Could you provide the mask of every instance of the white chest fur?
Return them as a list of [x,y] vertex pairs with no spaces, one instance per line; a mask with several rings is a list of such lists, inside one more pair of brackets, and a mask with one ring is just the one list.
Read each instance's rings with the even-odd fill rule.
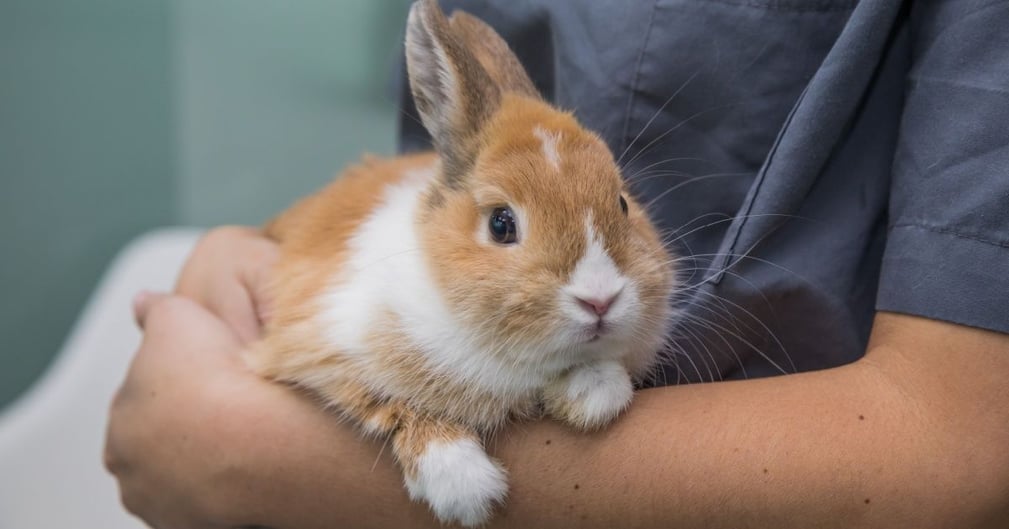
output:
[[[505,397],[518,397],[536,390],[545,383],[544,376],[534,370],[516,368],[481,350],[473,334],[465,329],[453,315],[433,280],[416,229],[415,218],[424,193],[435,173],[434,168],[412,171],[402,182],[388,188],[382,203],[359,228],[349,243],[349,257],[341,270],[334,274],[330,286],[322,295],[321,321],[327,341],[337,350],[363,363],[378,361],[379,356],[369,349],[368,338],[376,333],[389,332],[389,323],[384,316],[392,312],[399,321],[398,331],[407,336],[424,356],[425,365],[439,375],[489,393]],[[407,394],[397,395],[398,391],[409,392],[409,388],[397,388],[394,379],[370,380],[390,396],[411,397]],[[375,366],[374,373],[384,372],[382,366]]]

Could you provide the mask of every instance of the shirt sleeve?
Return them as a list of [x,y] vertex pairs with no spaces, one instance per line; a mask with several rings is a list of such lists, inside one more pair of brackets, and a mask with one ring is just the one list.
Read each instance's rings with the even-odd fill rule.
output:
[[1004,29],[1009,27],[1009,3],[1003,1],[951,0],[915,2],[911,11],[912,54],[903,116],[894,162],[889,211],[889,233],[882,266],[876,309],[916,315],[1009,333],[1009,40]]

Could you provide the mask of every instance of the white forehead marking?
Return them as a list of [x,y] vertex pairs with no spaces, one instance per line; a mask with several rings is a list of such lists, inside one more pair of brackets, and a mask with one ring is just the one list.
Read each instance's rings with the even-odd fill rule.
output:
[[557,145],[561,137],[560,132],[551,132],[538,125],[534,128],[533,133],[541,142],[544,156],[555,171],[560,169],[560,157]]
[[621,291],[627,282],[606,250],[601,236],[594,230],[591,213],[585,219],[586,235],[586,251],[576,265],[568,286],[568,292],[573,296],[584,299],[609,299]]

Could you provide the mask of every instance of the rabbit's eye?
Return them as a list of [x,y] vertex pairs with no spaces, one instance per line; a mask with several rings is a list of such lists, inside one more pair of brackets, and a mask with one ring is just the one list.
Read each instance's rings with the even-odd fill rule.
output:
[[628,205],[625,199],[621,194],[619,197],[619,201],[621,209],[624,215],[627,216],[628,214]]
[[502,244],[512,244],[517,242],[517,235],[515,218],[511,209],[507,207],[500,207],[494,209],[490,216],[488,228],[492,239],[496,242]]

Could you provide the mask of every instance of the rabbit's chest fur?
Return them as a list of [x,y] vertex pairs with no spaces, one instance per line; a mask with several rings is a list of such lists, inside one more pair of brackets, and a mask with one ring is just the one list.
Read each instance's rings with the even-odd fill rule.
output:
[[358,377],[380,396],[410,403],[411,407],[430,411],[464,423],[485,428],[499,424],[510,413],[525,410],[546,381],[545,374],[533,369],[513,366],[483,349],[487,347],[460,322],[446,305],[435,285],[413,226],[417,208],[433,175],[434,168],[418,168],[407,173],[403,181],[386,188],[384,201],[349,241],[348,260],[334,278],[332,285],[320,295],[319,325],[325,342],[355,365]]

